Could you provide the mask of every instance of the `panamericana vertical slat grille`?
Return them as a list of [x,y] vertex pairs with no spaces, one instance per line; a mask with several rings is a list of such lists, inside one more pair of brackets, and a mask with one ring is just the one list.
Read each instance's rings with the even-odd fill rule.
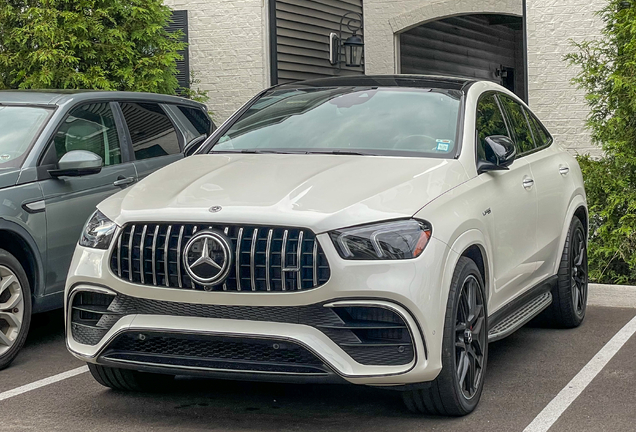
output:
[[[330,269],[326,258],[313,232],[307,229],[252,226],[188,224],[148,224],[127,224],[118,236],[111,260],[111,269],[116,276],[133,283],[160,287],[192,289],[209,291],[274,292],[306,290],[318,287],[326,283],[330,276]],[[234,255],[233,266],[225,283],[215,286],[204,286],[192,281],[185,270],[183,260],[184,247],[196,232],[210,229],[221,231],[231,240]]]

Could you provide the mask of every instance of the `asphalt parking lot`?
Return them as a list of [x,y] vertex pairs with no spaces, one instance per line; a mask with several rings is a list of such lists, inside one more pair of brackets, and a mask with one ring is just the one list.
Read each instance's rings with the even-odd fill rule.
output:
[[[418,416],[407,412],[397,392],[345,385],[301,385],[248,383],[180,378],[170,392],[159,394],[134,394],[114,392],[98,385],[87,372],[13,396],[9,392],[46,378],[84,366],[66,351],[63,336],[62,313],[58,311],[35,317],[26,347],[10,368],[0,372],[0,431],[37,431],[191,431],[208,430],[231,431],[455,431],[523,431],[565,387],[572,386],[571,381],[624,326],[636,316],[636,308],[596,306],[589,306],[586,322],[576,330],[559,330],[527,327],[506,339],[491,345],[485,392],[477,411],[468,417],[457,419]],[[549,431],[636,431],[636,364],[636,336],[632,336],[563,412]],[[598,292],[592,298],[593,304],[636,305],[632,298],[608,297]]]

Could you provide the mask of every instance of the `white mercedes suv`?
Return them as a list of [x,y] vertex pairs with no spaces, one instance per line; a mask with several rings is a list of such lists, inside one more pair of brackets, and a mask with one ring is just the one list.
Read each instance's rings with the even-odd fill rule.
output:
[[75,356],[87,362],[94,378],[105,386],[122,390],[145,390],[162,385],[177,375],[198,375],[234,379],[304,382],[346,382],[401,390],[409,410],[445,415],[466,415],[476,407],[484,385],[489,343],[507,336],[534,318],[559,327],[576,327],[585,318],[587,295],[587,208],[582,175],[576,160],[556,144],[544,126],[514,94],[491,82],[423,76],[372,76],[323,79],[274,87],[259,94],[218,129],[195,155],[171,165],[101,203],[86,226],[73,259],[66,288],[67,346]]

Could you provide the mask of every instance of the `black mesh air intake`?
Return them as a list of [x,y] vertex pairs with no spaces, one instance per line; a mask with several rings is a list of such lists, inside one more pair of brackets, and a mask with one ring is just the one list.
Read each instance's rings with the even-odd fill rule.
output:
[[329,371],[320,359],[303,347],[291,342],[265,339],[220,337],[214,336],[165,334],[153,332],[131,332],[119,336],[107,349],[101,357],[113,361],[121,360],[163,366],[169,366],[219,369],[224,370],[281,373],[312,374],[325,374]]
[[93,346],[97,344],[119,319],[122,314],[110,311],[109,308],[115,297],[114,295],[85,291],[81,291],[74,296],[72,305],[70,305],[71,323],[71,331],[73,339],[80,343]]

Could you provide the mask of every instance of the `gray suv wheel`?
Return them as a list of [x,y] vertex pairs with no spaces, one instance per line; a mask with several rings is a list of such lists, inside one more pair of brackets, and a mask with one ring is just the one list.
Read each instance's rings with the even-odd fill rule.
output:
[[31,295],[28,279],[19,261],[7,251],[0,249],[0,370],[7,367],[14,359],[26,341],[31,319]]

